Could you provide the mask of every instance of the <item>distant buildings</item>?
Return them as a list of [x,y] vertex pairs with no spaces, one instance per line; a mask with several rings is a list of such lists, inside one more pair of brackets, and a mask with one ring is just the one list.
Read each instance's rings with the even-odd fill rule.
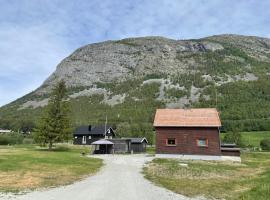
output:
[[129,153],[133,152],[136,153],[145,152],[148,142],[146,138],[116,138],[115,130],[110,126],[109,125],[105,126],[104,125],[98,126],[94,126],[88,125],[90,126],[81,126],[76,129],[73,134],[73,139],[74,137],[73,143],[76,145],[94,145],[95,150],[94,151],[95,154],[101,154],[122,153]]

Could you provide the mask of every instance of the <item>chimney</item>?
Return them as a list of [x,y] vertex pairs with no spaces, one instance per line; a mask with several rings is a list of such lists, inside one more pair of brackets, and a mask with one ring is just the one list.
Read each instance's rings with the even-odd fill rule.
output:
[[88,130],[91,131],[92,127],[90,124]]

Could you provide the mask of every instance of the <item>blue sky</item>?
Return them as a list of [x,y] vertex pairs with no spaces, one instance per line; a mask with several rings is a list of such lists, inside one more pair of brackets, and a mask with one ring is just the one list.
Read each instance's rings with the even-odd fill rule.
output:
[[217,34],[231,33],[235,34],[260,36],[270,38],[270,0],[167,0],[63,0],[0,0],[0,106],[10,102],[35,89],[55,70],[57,64],[77,48],[87,44],[107,40],[114,40],[129,37],[156,35],[177,39],[198,38]]

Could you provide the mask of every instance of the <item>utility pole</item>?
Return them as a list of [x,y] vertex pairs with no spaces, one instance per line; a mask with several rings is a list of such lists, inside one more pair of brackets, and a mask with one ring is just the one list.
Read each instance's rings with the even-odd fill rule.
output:
[[217,107],[218,103],[217,90],[215,86],[215,98],[216,108],[218,108],[218,105]]
[[107,128],[106,130],[107,124],[107,114],[106,114],[105,127],[105,133],[104,134],[106,139],[106,134]]

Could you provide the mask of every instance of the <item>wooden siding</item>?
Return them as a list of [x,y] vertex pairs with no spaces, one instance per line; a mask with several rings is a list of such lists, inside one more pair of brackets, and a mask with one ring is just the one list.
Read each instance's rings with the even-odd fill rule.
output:
[[240,157],[240,149],[236,148],[229,148],[231,149],[222,148],[221,151],[222,155],[225,156],[235,156]]
[[114,153],[129,153],[130,151],[130,140],[122,139],[110,139],[109,141],[113,142],[114,143],[113,147]]
[[135,153],[146,152],[146,143],[144,142],[142,143],[135,143],[131,144],[131,150]]
[[[156,127],[156,153],[161,154],[182,154],[193,155],[191,154],[198,155],[221,155],[220,145],[219,130],[218,128],[210,127]],[[198,139],[208,139],[208,147],[200,147],[196,144]],[[176,138],[176,146],[171,146],[167,145],[167,138]]]

